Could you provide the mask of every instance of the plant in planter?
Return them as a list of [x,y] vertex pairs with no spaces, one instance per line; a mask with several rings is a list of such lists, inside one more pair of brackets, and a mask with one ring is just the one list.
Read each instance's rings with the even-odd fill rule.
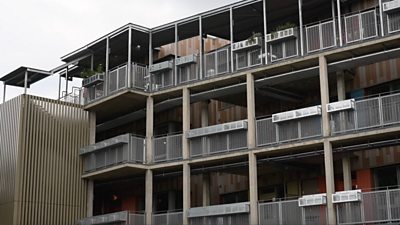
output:
[[262,34],[258,32],[258,33],[253,32],[252,35],[246,40],[250,43],[248,44],[254,44],[256,43],[256,39],[263,36],[262,35]]
[[104,72],[103,69],[102,64],[99,64],[96,69],[96,70],[89,69],[85,69],[82,73],[81,71],[80,77],[85,79],[90,77],[94,75],[99,73],[103,73]]
[[287,23],[279,25],[276,27],[275,28],[272,32],[271,34],[273,37],[277,37],[278,36],[278,32],[284,30],[291,28],[297,27],[296,26],[296,24],[289,22],[287,22]]

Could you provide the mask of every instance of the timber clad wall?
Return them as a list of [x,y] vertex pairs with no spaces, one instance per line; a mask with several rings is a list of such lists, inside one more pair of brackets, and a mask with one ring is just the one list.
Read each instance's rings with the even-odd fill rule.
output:
[[[9,165],[14,163],[17,172],[5,172],[9,175],[15,175],[15,193],[7,193],[10,206],[6,208],[7,216],[2,215],[4,211],[0,210],[0,224],[75,224],[78,219],[86,216],[86,181],[80,178],[82,171],[82,163],[78,153],[79,149],[89,143],[89,126],[88,113],[79,106],[67,103],[31,96],[21,96],[0,106],[2,113],[1,119],[2,123],[11,119],[10,125],[1,127],[1,139],[9,140],[8,134],[16,139],[20,143],[6,146],[0,143],[2,155],[0,155],[1,164]],[[13,119],[17,112],[21,112],[20,118]],[[9,157],[5,158],[3,152],[8,152]],[[10,217],[12,213],[14,216],[13,223]],[[1,178],[1,186],[5,183]],[[4,195],[2,188],[0,196]],[[2,169],[0,174],[5,174]],[[8,106],[12,104],[12,110]]]

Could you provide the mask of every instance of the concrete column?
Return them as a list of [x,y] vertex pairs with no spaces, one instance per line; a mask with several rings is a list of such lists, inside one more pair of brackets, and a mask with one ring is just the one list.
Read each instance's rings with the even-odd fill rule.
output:
[[203,196],[202,199],[203,206],[209,206],[210,204],[210,173],[204,173],[202,176],[202,191],[203,189],[202,196]]
[[182,108],[183,112],[182,111],[183,133],[182,145],[183,155],[183,159],[189,159],[190,153],[189,146],[190,148],[189,141],[186,137],[186,133],[190,130],[190,91],[187,87],[183,88],[183,104]]
[[152,170],[148,169],[146,172],[145,183],[145,205],[146,225],[153,225],[152,223],[153,205],[153,174]]
[[190,172],[190,165],[186,162],[184,162],[183,167],[183,225],[189,225],[188,211],[189,211],[191,203],[191,199],[190,180],[191,177]]
[[258,223],[258,188],[257,163],[257,159],[255,154],[250,152],[249,155],[249,184],[250,212],[250,225],[257,225]]
[[153,147],[152,143],[153,133],[154,113],[153,109],[154,101],[152,97],[148,97],[147,99],[146,110],[146,161],[147,163],[151,163],[153,160]]
[[[347,154],[342,158],[343,176],[344,186],[344,190],[351,190],[352,188],[351,166],[350,156],[351,155]],[[337,72],[337,88],[338,100],[341,101],[346,99],[345,82],[345,76],[344,72],[340,71],[341,72]],[[346,122],[343,119],[342,122]]]
[[[93,215],[93,211],[94,191],[94,184],[93,180],[88,180],[87,183],[87,217],[92,217]],[[94,112],[89,112],[89,144],[95,144],[96,142],[96,113]]]
[[[327,197],[328,219],[328,224],[332,225],[336,223],[336,218],[335,209],[332,200],[332,195],[335,191],[334,175],[333,162],[332,145],[329,141],[325,139],[324,142],[324,156],[325,170]],[[323,135],[324,139],[330,135],[330,127],[329,118],[326,106],[329,102],[329,90],[328,75],[327,62],[325,56],[319,56],[319,66],[320,72],[319,76],[320,80],[321,102],[322,108],[322,115]]]
[[248,126],[248,132],[247,136],[248,144],[248,148],[251,149],[256,147],[256,130],[255,109],[255,96],[254,81],[254,77],[253,75],[249,73],[246,77],[247,85],[247,106]]

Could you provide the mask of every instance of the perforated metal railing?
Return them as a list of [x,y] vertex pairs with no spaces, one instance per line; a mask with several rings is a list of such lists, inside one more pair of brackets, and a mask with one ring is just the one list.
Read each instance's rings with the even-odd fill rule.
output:
[[363,192],[361,201],[344,203],[336,204],[337,220],[338,224],[370,224],[396,222],[400,222],[400,189],[394,189],[392,190],[387,190],[368,192]]
[[321,116],[314,116],[310,117],[307,117],[295,120],[291,120],[277,123],[273,123],[271,118],[257,120],[256,125],[257,145],[261,146],[280,143],[318,137],[322,135],[322,129]]
[[216,134],[211,135],[207,136],[194,138],[190,139],[190,157],[197,157],[215,154],[234,151],[247,148],[247,130],[237,130],[239,131],[234,131]]
[[144,90],[146,86],[146,77],[148,76],[149,70],[148,72],[148,67],[144,65],[140,65],[135,63],[132,63],[132,87],[135,88],[142,90]]
[[400,11],[395,11],[393,12],[387,13],[386,19],[387,21],[387,26],[388,32],[389,34],[400,31]]
[[259,65],[261,65],[263,61],[263,54],[262,47],[259,48],[250,50],[236,53],[234,53],[234,61],[236,70],[246,69],[247,68]]
[[130,225],[145,225],[145,217],[143,213],[137,213],[125,211],[120,211],[122,212],[117,212],[108,214],[100,215],[87,218],[80,220],[76,223],[79,225],[88,225],[109,224]]
[[334,47],[337,45],[336,40],[335,20],[331,20],[329,21],[322,21],[316,24],[306,25],[305,28],[305,40],[307,52],[310,53]]
[[172,70],[163,70],[165,71],[156,72],[151,74],[151,89],[152,91],[156,91],[170,87],[172,87],[174,84],[174,71]]
[[209,217],[203,217],[191,218],[190,220],[190,224],[193,225],[203,225],[207,224],[214,225],[249,225],[249,215],[247,214],[234,214],[230,215],[225,215]]
[[355,110],[350,110],[334,112],[330,114],[331,121],[331,125],[332,133],[336,133],[355,132],[353,131],[379,127],[388,126],[400,123],[400,93],[396,93],[398,94],[394,94],[361,100],[355,102]]
[[[136,137],[129,134],[124,135],[109,139],[84,148],[89,152],[85,152],[81,153],[84,161],[84,172],[91,172],[114,166],[119,164],[128,163],[137,163],[142,164],[144,160],[145,139],[140,137]],[[125,141],[120,142],[122,137]]]
[[292,225],[292,224],[311,225],[322,225],[327,224],[327,215],[326,206],[322,205],[318,206],[299,207],[297,198],[296,200],[278,201],[274,202],[260,203],[259,206],[259,223],[262,224]]
[[167,213],[153,214],[153,224],[162,225],[182,225],[183,223],[183,213],[181,212],[169,212]]
[[154,162],[157,162],[170,161],[182,159],[182,134],[178,134],[174,135],[170,135],[161,137],[154,138],[153,140]]
[[83,98],[82,97],[83,92],[82,91],[83,89],[79,87],[72,87],[72,91],[70,93],[66,93],[64,90],[63,92],[61,96],[63,96],[58,100],[62,101],[77,104],[83,104],[83,102],[81,102]]
[[114,69],[110,70],[108,74],[108,80],[107,85],[108,89],[108,93],[111,94],[117,91],[127,88],[128,80],[128,66],[125,64],[119,66]]
[[197,80],[199,79],[199,73],[200,65],[197,63],[191,63],[189,64],[181,65],[177,67],[177,71],[178,81],[179,84],[182,84]]
[[354,13],[344,16],[345,35],[345,39],[346,43],[351,43],[372,38],[378,36],[378,29],[377,14],[376,9],[372,9],[374,10],[370,10],[358,13]]
[[211,77],[229,72],[230,59],[229,48],[224,48],[226,49],[222,49],[211,52],[204,55],[204,64],[205,66],[204,75],[206,78]]

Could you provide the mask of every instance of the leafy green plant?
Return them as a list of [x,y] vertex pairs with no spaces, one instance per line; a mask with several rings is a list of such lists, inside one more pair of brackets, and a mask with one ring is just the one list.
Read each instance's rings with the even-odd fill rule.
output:
[[88,78],[94,75],[99,73],[103,73],[104,72],[102,64],[99,64],[96,68],[95,70],[89,69],[84,69],[84,71],[80,73],[81,78]]
[[271,34],[274,38],[275,37],[277,36],[279,31],[285,30],[287,29],[296,27],[296,24],[289,22],[287,22],[287,23],[279,25],[273,29],[273,30]]
[[253,32],[252,34],[247,40],[250,44],[254,44],[256,42],[256,38],[262,37],[262,34],[258,32],[258,33]]

